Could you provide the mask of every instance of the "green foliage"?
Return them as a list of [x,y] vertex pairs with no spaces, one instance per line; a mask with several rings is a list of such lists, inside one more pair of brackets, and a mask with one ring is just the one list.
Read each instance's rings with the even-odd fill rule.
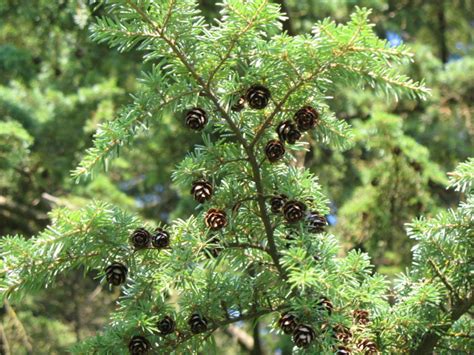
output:
[[0,189],[8,186],[12,176],[16,174],[15,168],[16,168],[27,160],[29,153],[29,146],[33,143],[33,139],[23,127],[18,123],[14,121],[10,122],[0,122],[0,139],[3,143],[0,147],[0,168],[3,172],[3,173],[0,179]]
[[[159,120],[166,107],[178,113],[196,104],[209,105],[200,94],[199,85],[221,94],[219,99],[223,109],[238,98],[238,93],[255,82],[278,83],[282,85],[270,85],[276,108],[265,121],[280,119],[283,112],[295,110],[310,100],[318,103],[318,108],[322,115],[319,136],[323,135],[326,143],[343,147],[347,146],[346,125],[337,120],[324,102],[328,90],[336,84],[370,86],[383,93],[396,96],[405,93],[414,97],[424,97],[427,91],[422,84],[413,82],[405,76],[385,66],[387,59],[397,63],[409,55],[404,48],[386,49],[386,42],[379,39],[371,30],[371,26],[367,22],[368,11],[359,11],[347,26],[339,26],[329,21],[322,22],[313,29],[314,36],[302,35],[294,38],[279,34],[266,41],[262,36],[264,30],[270,36],[277,26],[274,22],[280,16],[275,7],[258,2],[246,7],[231,2],[225,6],[223,14],[225,21],[205,31],[201,17],[194,17],[186,10],[182,19],[178,8],[172,12],[168,6],[175,6],[173,2],[159,9],[144,13],[145,7],[120,5],[127,17],[101,19],[95,28],[94,38],[114,46],[119,43],[125,46],[122,50],[129,49],[135,46],[146,51],[145,60],[160,58],[161,64],[148,73],[143,81],[144,87],[135,97],[135,103],[123,111],[120,117],[98,130],[94,146],[74,173],[76,177],[87,175],[102,160],[106,159],[135,134],[137,129],[150,120]],[[240,118],[243,137],[252,136],[252,131],[256,129],[254,114],[243,112]],[[179,24],[178,28],[167,27],[168,22]],[[194,30],[183,32],[186,26],[191,26]],[[157,96],[156,89],[157,85],[161,89]],[[148,48],[153,39],[154,48]],[[235,34],[235,27],[242,29]],[[179,38],[179,47],[174,43]],[[190,66],[182,63],[183,58]],[[198,44],[193,38],[200,38]]]
[[[363,185],[354,189],[352,197],[347,200],[339,212],[340,221],[336,228],[336,233],[349,236],[356,245],[363,245],[378,264],[386,268],[394,264],[399,264],[401,260],[390,260],[393,252],[397,252],[398,257],[406,257],[405,263],[409,262],[411,245],[405,239],[405,222],[425,211],[433,210],[436,202],[428,192],[428,184],[446,185],[447,181],[439,166],[431,162],[428,150],[404,133],[402,118],[393,115],[375,112],[371,118],[365,122],[354,121],[356,135],[355,139],[358,144],[361,160],[359,168]],[[385,269],[386,272],[398,271]]]
[[[431,349],[424,346],[434,339],[434,343],[443,339],[438,352],[448,354],[450,349],[461,351],[472,348],[472,339],[449,335],[445,336],[450,327],[454,329],[472,328],[472,320],[461,316],[472,307],[474,298],[471,272],[472,268],[472,259],[474,224],[474,199],[471,191],[457,209],[445,211],[432,218],[419,218],[408,226],[408,235],[418,243],[413,249],[413,266],[408,275],[401,278],[395,287],[397,298],[395,305],[390,309],[390,316],[386,315],[384,328],[388,329],[386,343],[390,349],[396,349],[395,343],[401,347],[407,345],[417,345],[419,349]],[[472,159],[459,166],[453,174],[458,181],[464,181],[469,187],[474,181],[471,173],[474,166]],[[452,185],[457,186],[454,179]]]
[[454,172],[450,173],[450,183],[451,187],[455,188],[455,190],[467,193],[472,193],[473,184],[474,178],[474,159],[470,158],[467,162],[460,164]]
[[[469,75],[462,76],[470,60],[445,66],[432,58],[416,67],[406,45],[393,47],[376,35],[367,10],[358,8],[344,26],[327,19],[311,25],[311,34],[290,35],[282,32],[280,7],[265,0],[225,0],[220,6],[220,19],[209,25],[198,10],[198,1],[102,0],[99,7],[88,7],[80,0],[70,4],[45,2],[40,4],[54,21],[52,35],[40,39],[34,54],[48,57],[35,77],[22,74],[27,61],[12,61],[10,56],[0,57],[18,82],[6,77],[0,108],[20,149],[18,158],[9,153],[7,159],[25,162],[26,155],[41,163],[57,191],[72,190],[72,194],[56,201],[69,206],[50,213],[51,226],[30,240],[17,236],[4,238],[0,243],[2,259],[1,295],[19,302],[47,287],[64,290],[81,272],[103,283],[105,268],[116,260],[127,264],[129,275],[105,331],[74,346],[74,353],[124,353],[132,336],[143,335],[152,343],[153,351],[184,353],[218,353],[214,333],[234,323],[269,323],[275,337],[279,312],[290,311],[316,331],[316,338],[308,349],[295,349],[295,353],[332,353],[341,342],[334,337],[334,327],[345,325],[352,334],[347,346],[357,354],[364,339],[374,341],[382,352],[443,353],[444,349],[469,350],[469,337],[452,336],[452,332],[467,333],[473,322],[464,315],[472,306],[472,280],[468,278],[472,241],[472,158],[451,175],[452,186],[468,195],[458,209],[415,220],[408,229],[415,243],[412,268],[400,277],[391,291],[388,278],[376,273],[368,255],[356,249],[342,254],[340,244],[331,233],[310,233],[305,222],[287,224],[283,216],[269,213],[268,198],[277,192],[305,203],[309,210],[325,215],[330,214],[329,201],[317,176],[302,167],[301,159],[310,148],[335,166],[323,167],[322,181],[333,175],[340,181],[360,180],[361,186],[340,186],[337,193],[344,202],[336,232],[345,236],[345,242],[363,243],[380,267],[380,258],[407,256],[410,245],[404,238],[403,223],[422,212],[434,213],[440,202],[431,190],[447,184],[439,163],[448,160],[452,163],[467,155],[472,137],[458,128],[469,126]],[[215,186],[212,200],[196,208],[193,216],[169,222],[148,222],[127,210],[136,210],[132,199],[113,184],[118,181],[143,206],[142,216],[166,220],[170,215],[181,217],[193,207],[187,198],[174,210],[176,196],[167,181],[171,165],[198,140],[199,135],[184,132],[183,114],[192,107],[203,107],[210,117],[198,143],[173,172],[174,189],[188,195],[194,180],[205,178]],[[122,93],[130,67],[101,59],[102,47],[88,47],[94,54],[76,62],[70,58],[84,56],[85,35],[81,31],[91,14],[99,15],[92,26],[92,39],[123,51],[142,50],[147,65],[131,103],[116,113],[116,96]],[[313,105],[321,115],[316,129],[295,145],[286,145],[287,153],[281,161],[270,165],[263,151],[268,140],[277,138],[275,127],[305,105]],[[127,238],[136,227],[163,227],[171,234],[171,248],[134,250]],[[231,111],[231,106],[255,83],[266,85],[273,94],[269,106],[263,110]],[[96,174],[94,182],[73,187],[65,173],[78,162],[77,151],[89,145],[89,134],[97,128],[93,144],[72,175],[79,181]],[[228,224],[222,231],[211,231],[204,221],[210,207],[226,211]],[[188,318],[196,311],[209,320],[209,330],[197,336],[189,330]],[[352,5],[347,0],[316,5],[322,11],[336,12],[337,19],[346,17]],[[165,337],[158,334],[157,321],[168,315],[176,320],[178,332]],[[438,86],[429,102],[434,109],[422,105],[429,92],[419,78],[434,72],[439,76],[428,80]],[[455,130],[465,144],[447,151],[443,136]],[[359,308],[370,313],[370,324],[359,324],[352,313]],[[331,315],[320,308],[321,297],[328,297],[334,308]],[[120,153],[107,177],[96,173]],[[436,147],[425,139],[440,127]],[[447,107],[455,113],[455,124],[445,121]],[[69,37],[62,34],[63,26],[75,23]],[[366,1],[371,6],[384,10],[384,1]],[[440,100],[452,88],[456,95],[447,102]],[[5,32],[10,34],[18,20],[13,17]],[[30,8],[18,12],[27,17],[36,15]],[[135,151],[120,149],[134,140]],[[63,78],[53,85],[48,85],[52,77]],[[111,202],[86,202],[94,197]],[[390,291],[395,297],[394,305],[387,300]],[[62,325],[46,323],[52,330]],[[76,330],[75,339],[81,339],[81,330]],[[396,116],[379,110],[398,111]],[[66,45],[71,37],[77,46]],[[419,140],[407,135],[416,131]],[[420,118],[429,124],[414,124]],[[303,9],[305,4],[288,2]],[[158,202],[147,205],[147,197]],[[33,329],[42,323],[30,322]]]

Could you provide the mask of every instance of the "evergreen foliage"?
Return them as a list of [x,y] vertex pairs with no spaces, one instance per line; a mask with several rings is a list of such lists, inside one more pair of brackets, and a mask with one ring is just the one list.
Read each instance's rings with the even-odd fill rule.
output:
[[[391,47],[374,33],[367,9],[357,9],[345,26],[326,19],[316,24],[309,34],[291,36],[282,31],[280,7],[265,0],[227,0],[222,3],[220,20],[210,24],[204,20],[194,0],[101,0],[104,14],[92,27],[93,39],[122,51],[145,50],[144,60],[153,64],[143,75],[132,103],[122,109],[116,119],[101,123],[94,137],[94,144],[72,175],[78,180],[90,177],[144,130],[152,131],[171,118],[181,123],[178,129],[187,135],[186,116],[189,111],[207,118],[201,133],[202,141],[176,168],[172,177],[178,189],[189,194],[199,180],[212,185],[212,196],[204,198],[193,216],[168,223],[149,222],[110,203],[96,201],[80,209],[58,208],[50,214],[51,225],[29,241],[17,235],[1,239],[1,292],[5,299],[19,300],[46,287],[53,287],[59,276],[68,277],[78,270],[96,275],[100,282],[111,282],[113,271],[122,292],[107,328],[100,334],[74,346],[75,353],[144,353],[149,348],[155,353],[217,352],[213,332],[240,321],[272,320],[276,331],[283,324],[281,317],[294,316],[295,324],[281,330],[292,335],[296,353],[331,353],[344,346],[355,353],[444,352],[444,348],[468,351],[473,345],[469,338],[452,334],[466,334],[473,322],[467,315],[473,303],[471,271],[472,258],[474,162],[471,158],[450,175],[451,186],[467,196],[458,209],[440,213],[436,218],[418,218],[409,227],[408,234],[415,242],[412,267],[396,281],[393,305],[387,299],[389,280],[375,271],[367,254],[354,249],[342,257],[336,237],[310,224],[309,217],[328,215],[330,204],[316,175],[296,165],[294,156],[309,149],[309,142],[343,151],[357,143],[382,159],[363,173],[367,182],[376,179],[383,188],[374,191],[356,190],[355,195],[367,194],[366,203],[352,211],[350,202],[341,214],[350,220],[378,207],[395,179],[406,188],[395,199],[413,198],[414,207],[429,200],[423,189],[428,183],[445,184],[445,178],[424,147],[403,133],[400,117],[378,114],[368,121],[351,126],[331,109],[331,100],[342,87],[369,89],[389,99],[424,100],[429,92],[422,81],[413,80],[400,70],[412,58],[405,45]],[[297,111],[310,106],[318,113],[315,128],[303,132],[295,144],[279,142],[276,129],[282,121],[293,120]],[[19,125],[6,122],[8,137],[21,137],[20,159],[27,154],[32,140]],[[146,242],[140,249],[131,237],[140,227],[140,237],[149,236],[153,242],[165,235],[170,245]],[[275,159],[268,151],[268,143],[276,141],[286,150]],[[270,202],[273,195],[285,196],[282,208],[273,210]],[[264,97],[255,104],[249,92],[257,84]],[[243,96],[247,98],[242,110],[231,109]],[[407,215],[400,213],[397,234]],[[64,100],[72,106],[76,103],[74,94]],[[393,169],[401,173],[397,178],[387,173]],[[371,218],[385,219],[385,215],[373,213]],[[15,156],[9,153],[6,167]],[[371,228],[385,224],[379,220]]]

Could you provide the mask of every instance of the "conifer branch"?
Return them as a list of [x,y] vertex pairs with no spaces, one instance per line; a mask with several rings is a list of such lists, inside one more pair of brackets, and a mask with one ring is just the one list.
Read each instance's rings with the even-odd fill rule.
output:
[[[236,317],[229,318],[219,321],[215,321],[212,325],[204,334],[205,337],[207,337],[220,328],[224,327],[231,324],[248,320],[253,320],[268,314],[281,310],[285,308],[284,304],[283,306],[278,306],[273,308],[256,310],[252,312],[240,315]],[[180,333],[176,341],[171,340],[162,343],[161,346],[165,348],[175,349],[181,344],[186,342],[197,335],[190,332]]]
[[[259,13],[268,2],[267,0],[261,2],[259,9],[255,13],[253,17],[247,22],[247,26],[243,29],[234,35],[229,44],[226,52],[220,61],[215,68],[210,74],[206,84],[207,87],[211,87],[212,81],[216,75],[225,63],[230,57],[235,47],[238,43],[240,38],[247,32],[251,29]],[[231,6],[228,7],[231,8]]]
[[197,83],[201,86],[205,93],[211,100],[216,108],[223,117],[240,143],[246,151],[252,170],[257,193],[257,197],[262,219],[269,244],[269,249],[273,260],[281,276],[286,279],[286,274],[280,264],[279,256],[274,238],[270,220],[266,207],[264,197],[265,195],[261,177],[260,169],[251,145],[249,145],[238,127],[227,112],[221,105],[218,99],[204,80],[197,72],[192,64],[176,45],[175,41],[170,39],[165,36],[160,28],[137,6],[130,0],[125,0],[129,5],[138,12],[145,21],[150,24],[160,37],[165,41],[181,62],[188,70]]
[[443,274],[435,263],[430,257],[428,261],[432,268],[435,272],[438,277],[443,283],[452,295],[454,295],[458,301],[460,299],[459,295],[449,281]]

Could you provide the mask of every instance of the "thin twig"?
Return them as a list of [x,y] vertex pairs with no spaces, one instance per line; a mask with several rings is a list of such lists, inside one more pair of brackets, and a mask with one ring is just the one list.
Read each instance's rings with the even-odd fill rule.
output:
[[437,275],[446,287],[458,300],[460,299],[459,295],[454,288],[450,283],[448,279],[445,277],[431,258],[429,258],[428,261]]

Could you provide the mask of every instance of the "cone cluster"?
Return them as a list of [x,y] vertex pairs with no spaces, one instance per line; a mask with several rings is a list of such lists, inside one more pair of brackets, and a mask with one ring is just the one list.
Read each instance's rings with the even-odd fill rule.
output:
[[170,243],[170,235],[167,231],[162,228],[157,228],[153,234],[144,228],[138,228],[131,234],[130,238],[130,242],[135,250],[147,249],[152,247],[156,249],[160,249],[167,248]]
[[291,313],[284,313],[280,318],[278,322],[279,326],[285,334],[292,334],[292,338],[294,343],[297,347],[303,348],[307,348],[313,341],[315,339],[316,335],[312,327],[306,324],[300,324],[297,319],[295,315]]

